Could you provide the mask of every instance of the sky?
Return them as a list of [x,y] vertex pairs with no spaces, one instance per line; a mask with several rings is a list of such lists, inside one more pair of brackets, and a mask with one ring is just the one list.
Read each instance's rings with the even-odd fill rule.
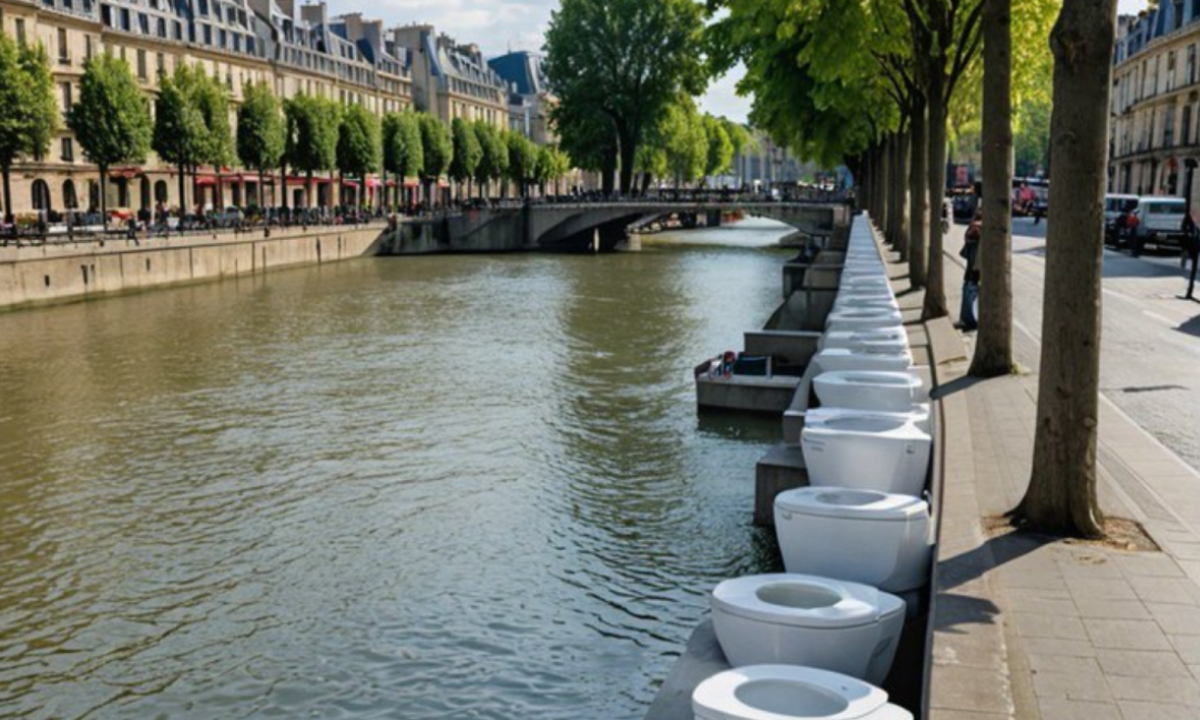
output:
[[[488,58],[512,50],[540,50],[552,10],[558,6],[559,0],[372,0],[326,0],[333,13],[361,12],[370,17],[379,17],[389,24],[429,23],[460,41],[477,43]],[[744,70],[739,66],[724,77],[714,81],[700,101],[702,110],[738,121],[745,121],[750,108],[750,99],[736,96],[735,85]],[[1146,0],[1118,0],[1119,13],[1134,14],[1147,6]]]

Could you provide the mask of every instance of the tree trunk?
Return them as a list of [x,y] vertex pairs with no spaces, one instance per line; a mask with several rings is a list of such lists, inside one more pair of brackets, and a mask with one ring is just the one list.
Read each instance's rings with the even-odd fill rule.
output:
[[260,167],[258,171],[258,208],[260,216],[264,214],[265,204],[265,171]]
[[617,154],[614,149],[610,149],[605,152],[601,170],[602,175],[601,180],[601,186],[602,194],[607,197],[611,196],[614,191],[614,176],[616,171],[617,161]]
[[109,219],[107,213],[107,165],[98,166],[100,177],[100,183],[99,188],[102,219],[102,224],[104,231],[108,231]]
[[932,64],[929,80],[928,107],[928,172],[929,214],[928,272],[922,319],[927,320],[949,315],[945,297],[944,278],[943,236],[941,214],[945,191],[947,128],[945,89],[946,80],[944,59],[939,56],[931,60]]
[[907,260],[908,252],[908,202],[907,179],[908,153],[908,133],[906,131],[897,135],[895,140],[892,178],[893,218],[894,223],[893,234],[893,244],[902,261]]
[[12,204],[10,182],[11,165],[6,164],[0,169],[0,173],[2,173],[3,189],[4,219],[6,224],[11,225],[14,223],[14,215],[12,211]]
[[285,162],[281,164],[281,172],[280,183],[281,191],[279,201],[281,199],[280,206],[285,212],[289,209],[289,205],[287,185],[287,164]]
[[631,185],[634,172],[634,164],[636,147],[634,143],[627,133],[622,133],[619,138],[620,168],[620,192],[628,194],[631,189]]
[[909,181],[910,203],[909,230],[910,228],[908,249],[911,287],[915,288],[924,287],[927,279],[927,224],[929,217],[927,201],[928,197],[926,180],[927,154],[927,140],[924,97],[914,98],[914,112],[911,123]]
[[890,140],[886,140],[878,146],[878,176],[880,224],[880,229],[890,229],[891,223],[891,185],[889,181],[890,171]]
[[1054,149],[1055,174],[1050,193],[1037,422],[1031,479],[1026,495],[1015,511],[1017,519],[1033,529],[1093,538],[1103,536],[1103,519],[1096,497],[1096,465],[1101,307],[1103,200],[1106,176],[1111,59],[1113,49],[1116,0],[1065,0],[1050,39],[1054,62],[1051,144]]
[[313,206],[313,173],[311,169],[306,172],[306,203],[307,209],[311,209]]
[[981,243],[978,249],[981,277],[978,337],[969,374],[979,377],[996,377],[1012,372],[1011,214],[1012,150],[1013,146],[1011,92],[1011,0],[984,0],[985,4],[982,18],[984,75],[983,80],[983,196],[980,200],[984,207]]

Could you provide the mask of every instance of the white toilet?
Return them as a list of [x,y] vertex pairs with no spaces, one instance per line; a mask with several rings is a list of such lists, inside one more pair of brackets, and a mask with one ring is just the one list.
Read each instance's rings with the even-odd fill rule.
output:
[[818,349],[835,348],[859,349],[876,348],[890,350],[899,350],[910,349],[908,332],[901,327],[894,326],[889,328],[869,328],[826,332],[818,341]]
[[843,310],[883,308],[896,310],[900,309],[898,302],[885,294],[864,294],[854,293],[852,294],[843,294],[838,296],[832,306],[832,312],[839,312]]
[[846,675],[809,667],[790,665],[755,665],[720,672],[701,682],[692,693],[692,705],[695,720],[801,720],[817,718],[828,720],[912,720],[913,716],[907,710],[888,702],[888,694],[880,688]]
[[859,289],[863,290],[885,288],[890,289],[890,285],[886,277],[880,276],[868,276],[853,274],[850,276],[843,275],[839,286],[844,289]]
[[831,311],[827,318],[827,330],[849,330],[859,328],[874,328],[902,326],[903,320],[900,312],[893,308],[871,308],[855,309],[851,308]]
[[867,585],[811,575],[783,573],[747,576],[724,581],[715,588],[711,597],[714,627],[718,640],[727,659],[733,667],[764,664],[804,665],[839,672],[877,684],[885,678],[892,664],[905,616],[905,600]]
[[869,371],[907,371],[912,365],[912,356],[908,348],[893,349],[887,348],[867,347],[858,349],[836,348],[827,348],[819,351],[813,358],[821,372],[860,370]]
[[913,404],[924,400],[921,379],[911,372],[877,371],[834,371],[819,374],[813,380],[813,387],[822,406],[891,412],[908,412]]
[[806,414],[800,440],[810,484],[819,487],[832,486],[920,496],[925,487],[932,443],[930,435],[920,429],[911,421],[900,417],[890,418],[883,415],[837,415],[821,421]]
[[867,584],[888,592],[898,593],[920,588],[928,582],[931,556],[929,504],[915,496],[833,487],[804,487],[783,492],[776,496],[774,503],[775,528],[787,572],[820,575]]

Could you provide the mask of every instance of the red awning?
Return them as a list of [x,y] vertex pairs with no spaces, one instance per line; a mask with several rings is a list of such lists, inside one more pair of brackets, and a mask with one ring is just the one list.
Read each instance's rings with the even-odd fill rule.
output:
[[361,185],[357,180],[351,180],[347,179],[342,181],[342,185],[346,187],[357,188]]
[[[303,185],[307,184],[307,178],[300,176],[289,176],[286,181],[289,184],[296,184]],[[327,184],[331,182],[330,178],[317,177],[312,178],[314,184]]]
[[198,176],[196,179],[196,186],[213,186],[217,185],[217,178],[213,176]]
[[130,167],[128,168],[118,168],[110,169],[109,174],[110,178],[118,178],[131,179],[140,175],[145,174],[141,168]]
[[386,185],[389,187],[395,187],[396,185],[396,181],[390,179],[386,181]]
[[382,185],[381,181],[377,178],[368,177],[366,181],[367,188],[372,188],[379,187]]

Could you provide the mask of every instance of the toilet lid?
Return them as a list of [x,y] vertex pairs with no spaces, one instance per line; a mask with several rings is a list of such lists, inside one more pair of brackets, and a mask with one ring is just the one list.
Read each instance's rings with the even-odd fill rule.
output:
[[871,587],[813,575],[779,573],[747,576],[723,581],[713,590],[711,598],[713,608],[732,615],[770,624],[826,629],[858,627],[878,622],[881,608],[871,599],[877,599],[879,591]]
[[803,515],[830,517],[856,520],[909,522],[929,518],[928,502],[914,496],[866,490],[834,487],[806,487],[786,491],[777,495],[774,502],[777,508]]
[[803,666],[781,665],[752,665],[718,673],[701,682],[694,691],[692,697],[695,716],[704,720],[798,720],[804,718],[822,718],[826,720],[854,720],[869,717],[887,704],[888,696],[885,691],[856,678],[838,673]]

